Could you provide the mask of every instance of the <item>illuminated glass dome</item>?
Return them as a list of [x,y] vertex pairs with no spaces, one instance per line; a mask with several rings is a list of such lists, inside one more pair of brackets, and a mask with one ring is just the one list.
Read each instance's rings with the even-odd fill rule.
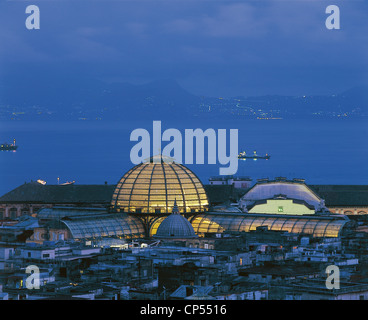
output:
[[159,155],[152,157],[148,160],[130,169],[120,180],[114,192],[111,204],[116,211],[122,212],[156,214],[168,214],[172,212],[175,199],[180,213],[190,213],[203,212],[208,210],[208,199],[206,193],[202,184],[196,175],[190,170],[181,164],[175,163],[173,159]]

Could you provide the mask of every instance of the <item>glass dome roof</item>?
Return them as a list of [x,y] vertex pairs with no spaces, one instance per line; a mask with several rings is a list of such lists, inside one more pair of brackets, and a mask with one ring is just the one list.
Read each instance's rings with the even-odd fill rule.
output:
[[193,228],[190,222],[184,217],[180,215],[176,201],[174,204],[173,213],[164,219],[159,226],[156,233],[153,237],[160,238],[173,238],[178,239],[189,238],[193,238],[197,237]]
[[121,212],[156,214],[168,214],[172,212],[175,199],[180,213],[188,213],[203,212],[208,210],[208,199],[206,193],[202,184],[196,175],[190,170],[181,164],[175,163],[172,158],[165,157],[160,155],[153,157],[129,170],[119,181],[113,195],[111,204],[114,209]]

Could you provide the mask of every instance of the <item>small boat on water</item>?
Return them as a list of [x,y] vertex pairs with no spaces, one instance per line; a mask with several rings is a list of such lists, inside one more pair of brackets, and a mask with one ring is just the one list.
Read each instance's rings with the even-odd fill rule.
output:
[[72,185],[76,182],[74,181],[68,181],[64,183],[59,184],[62,185]]
[[247,155],[245,151],[239,152],[238,159],[246,160],[244,159],[251,159],[255,160],[260,159],[266,159],[266,160],[270,159],[270,155],[267,154],[263,156],[257,155],[256,151],[251,155]]
[[17,150],[18,146],[16,145],[16,141],[14,138],[13,143],[14,144],[10,144],[6,143],[0,144],[0,151],[13,151]]

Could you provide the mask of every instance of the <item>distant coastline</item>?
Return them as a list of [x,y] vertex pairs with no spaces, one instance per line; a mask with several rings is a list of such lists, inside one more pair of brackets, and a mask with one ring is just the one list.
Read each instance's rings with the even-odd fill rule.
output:
[[[180,119],[213,118],[272,120],[304,118],[314,119],[345,118],[368,118],[368,86],[356,87],[341,93],[330,95],[310,95],[296,96],[268,95],[253,97],[238,96],[229,98],[197,96],[186,91],[173,79],[172,81],[158,81],[140,85],[121,83],[109,84],[97,82],[86,86],[77,92],[66,83],[61,84],[62,92],[52,87],[48,91],[49,83],[30,84],[25,90],[30,91],[43,87],[44,95],[29,98],[26,93],[22,94],[23,87],[9,88],[0,99],[0,121],[30,120],[34,121],[67,120],[92,121],[135,119],[160,119],[173,118]],[[20,96],[28,98],[24,100]],[[79,93],[84,91],[89,93]]]

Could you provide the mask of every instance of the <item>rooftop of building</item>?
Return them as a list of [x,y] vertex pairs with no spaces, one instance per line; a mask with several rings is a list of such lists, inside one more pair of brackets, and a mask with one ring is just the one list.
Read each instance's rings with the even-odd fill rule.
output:
[[17,218],[19,219],[18,222],[16,220],[14,224],[10,225],[1,225],[0,228],[2,230],[6,229],[11,230],[30,230],[34,228],[39,226],[38,219],[33,217],[29,216],[26,216],[28,215]]
[[161,222],[154,237],[158,238],[169,239],[181,239],[196,238],[197,236],[194,231],[193,227],[190,223],[184,216],[180,215],[176,200],[175,200],[173,208],[173,212]]
[[324,215],[310,214],[312,215],[289,215],[267,214],[255,214],[211,212],[197,215],[190,220],[196,233],[220,233],[225,231],[224,225],[227,232],[248,232],[255,229],[260,226],[267,226],[271,230],[276,230],[287,231],[291,233],[303,233],[312,235],[314,237],[337,237],[341,234],[343,229],[350,221],[347,216],[334,214]]
[[54,219],[58,220],[67,217],[81,217],[99,215],[108,213],[106,209],[104,208],[82,207],[69,207],[55,206],[51,208],[44,208],[40,210],[37,214],[37,219],[46,219],[44,220]]
[[[163,243],[158,246],[145,248],[134,248],[132,251],[133,254],[145,256],[158,256],[156,257],[165,256],[179,256],[183,257],[196,256],[205,256],[224,257],[228,257],[234,255],[234,251],[228,250],[216,250],[199,248],[175,246],[173,245],[167,245]],[[129,250],[125,252],[129,255]]]
[[242,292],[260,290],[265,290],[267,289],[267,285],[268,284],[251,281],[248,280],[247,277],[236,275],[238,276],[235,276],[229,277],[220,283],[219,284],[219,288],[218,292],[221,293],[227,293]]
[[239,176],[229,175],[225,175],[223,176],[213,176],[209,178],[209,181],[225,181],[229,180],[240,181],[253,181],[251,180],[253,179],[248,176]]
[[[112,196],[117,184],[81,185],[76,184],[64,185],[44,185],[33,181],[22,185],[12,190],[0,197],[0,203],[8,203],[61,204],[103,204],[107,205],[111,203]],[[327,207],[340,206],[368,206],[368,185],[321,185],[307,184],[305,185],[314,193],[324,200]],[[232,201],[236,201],[244,195],[250,189],[242,189],[236,188],[232,185],[204,185],[210,204],[218,204]],[[304,178],[288,180],[282,177],[272,180],[266,178],[257,180],[257,185],[280,182],[294,184],[305,184]]]
[[0,198],[0,203],[31,203],[40,204],[44,203],[49,204],[67,204],[74,203],[81,204],[79,203],[100,204],[108,204],[110,201],[116,185],[100,184],[102,185],[80,185],[76,184],[62,185],[44,185],[34,181],[26,183],[12,190],[1,197]]
[[305,293],[314,293],[318,294],[331,295],[351,293],[361,292],[364,291],[368,291],[368,283],[362,283],[341,281],[339,282],[340,288],[338,289],[328,289],[326,286],[326,279],[305,279],[307,280],[302,280],[298,282],[291,285],[292,290],[294,293],[298,292]]
[[337,206],[368,206],[368,185],[310,185],[308,186],[322,197],[325,201],[326,206],[330,207]]
[[250,274],[272,275],[275,276],[285,276],[289,277],[300,276],[311,274],[316,274],[321,272],[321,264],[315,264],[311,263],[307,264],[304,262],[290,262],[290,260],[287,264],[267,263],[261,266],[252,267],[248,268],[243,268],[239,270],[239,276],[246,276]]
[[126,172],[117,185],[112,196],[111,206],[115,211],[143,214],[169,214],[171,213],[174,200],[176,200],[180,213],[188,213],[203,212],[208,210],[208,200],[207,195],[199,178],[187,167],[168,158],[161,155],[157,155],[137,165]]
[[248,206],[247,207],[248,210],[250,210],[254,207],[261,204],[267,204],[269,200],[289,200],[293,202],[295,204],[301,204],[305,206],[309,209],[311,210],[315,210],[315,207],[309,204],[304,200],[289,198],[288,198],[284,195],[274,195],[272,198],[257,200]]
[[215,299],[209,295],[212,290],[213,290],[213,286],[205,286],[193,285],[194,286],[187,285],[180,285],[170,296],[170,298],[175,299],[185,299],[190,298],[195,299],[196,297],[198,298],[200,297],[206,299],[206,298],[213,299]]
[[104,237],[125,237],[129,238],[140,237],[144,237],[145,231],[142,221],[135,217],[124,214],[115,213],[113,214],[109,214],[78,216],[69,216],[60,220],[69,230],[72,235],[73,239],[98,239]]
[[317,209],[321,206],[323,201],[321,197],[314,191],[305,184],[304,180],[300,179],[287,180],[286,178],[280,177],[273,180],[266,179],[262,179],[262,181],[258,181],[253,187],[246,191],[244,195],[241,199],[241,201],[249,205],[255,201],[267,199],[271,199],[278,195],[283,195],[285,199],[293,199],[302,200],[309,204]]
[[25,243],[25,244],[22,248],[22,249],[27,250],[40,250],[40,251],[44,250],[65,249],[93,249],[92,247],[84,245],[83,243],[72,241],[68,241],[60,240],[58,241],[45,241],[41,244],[35,243]]
[[248,189],[243,189],[235,188],[234,185],[204,185],[204,188],[207,194],[209,199],[210,205],[222,204],[222,203],[238,201],[245,193]]

